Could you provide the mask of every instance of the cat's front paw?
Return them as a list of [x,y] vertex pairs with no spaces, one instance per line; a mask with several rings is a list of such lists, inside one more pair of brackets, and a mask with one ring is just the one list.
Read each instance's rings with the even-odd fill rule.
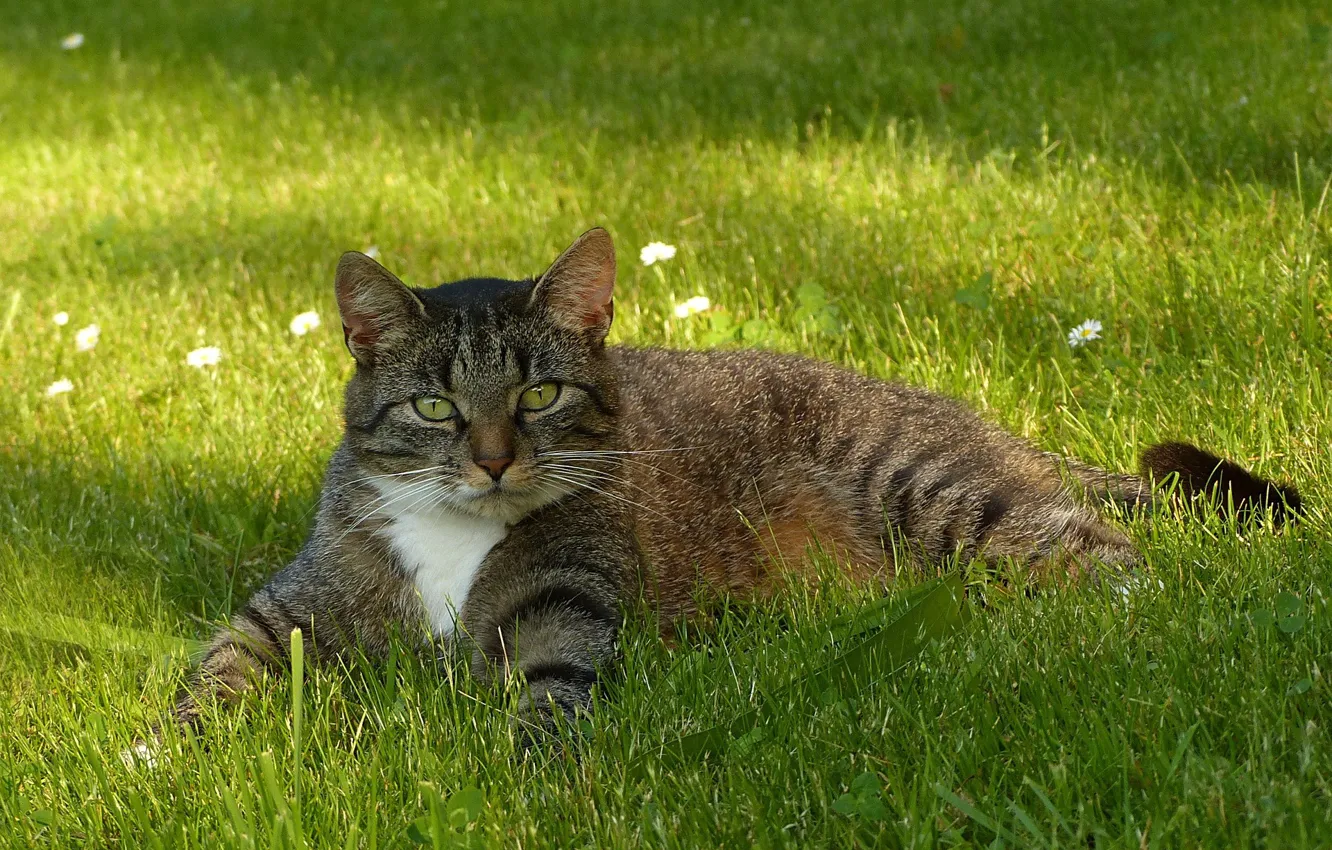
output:
[[534,693],[530,690],[523,693],[516,706],[516,712],[511,719],[518,745],[522,752],[527,753],[550,746],[559,746],[576,736],[581,705],[562,706],[547,693]]
[[164,754],[164,746],[159,732],[156,730],[146,738],[137,739],[131,746],[121,751],[119,757],[126,767],[132,770],[141,768],[152,771],[158,767]]

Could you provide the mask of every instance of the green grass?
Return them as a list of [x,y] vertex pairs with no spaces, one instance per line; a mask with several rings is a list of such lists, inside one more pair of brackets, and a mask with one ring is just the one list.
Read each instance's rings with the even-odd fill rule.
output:
[[[411,2],[6,2],[0,37],[0,829],[12,846],[402,846],[410,823],[468,785],[484,795],[469,834],[488,845],[537,846],[1326,846],[1332,844],[1331,584],[1332,376],[1332,15],[1318,3],[1082,0],[659,3]],[[516,757],[501,694],[479,687],[452,660],[307,670],[301,745],[292,738],[293,693],[282,684],[152,770],[126,768],[116,755],[166,707],[185,667],[170,638],[201,638],[300,546],[339,422],[339,391],[351,368],[337,332],[330,277],[340,251],[377,244],[386,263],[416,285],[473,274],[530,275],[589,225],[607,225],[621,246],[616,339],[686,346],[753,343],[811,354],[962,397],[1040,446],[1122,469],[1153,439],[1188,437],[1302,486],[1311,507],[1306,523],[1278,534],[1165,516],[1131,525],[1160,581],[1125,600],[1110,587],[1009,594],[980,585],[970,626],[867,696],[774,721],[743,757],[626,779],[626,757],[746,711],[756,692],[829,660],[826,623],[867,600],[832,588],[729,609],[717,625],[666,651],[641,629],[627,640],[624,676],[605,688],[577,759]],[[1075,352],[1063,338],[1084,317],[1103,320],[1105,337]],[[676,320],[673,303],[703,293],[725,312]],[[678,245],[676,259],[645,269],[636,250],[651,239]],[[204,344],[224,350],[217,369],[188,368],[184,354]],[[93,352],[76,352],[73,331],[96,322],[103,333]],[[314,308],[326,324],[294,338],[286,322]],[[80,51],[61,52],[58,40],[75,29],[88,37]],[[45,387],[65,376],[75,391],[49,400]]]

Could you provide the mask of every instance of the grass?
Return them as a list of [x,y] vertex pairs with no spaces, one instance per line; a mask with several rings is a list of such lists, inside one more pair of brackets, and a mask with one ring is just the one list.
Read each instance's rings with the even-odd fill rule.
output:
[[[1143,0],[778,3],[431,3],[44,1],[0,4],[0,268],[0,835],[13,846],[402,846],[417,838],[514,846],[1328,846],[1332,841],[1328,480],[1332,480],[1332,208],[1332,18],[1319,4]],[[1131,525],[1159,580],[1126,599],[1109,587],[1014,593],[979,584],[970,626],[867,695],[775,720],[741,758],[626,778],[626,758],[746,711],[756,692],[829,660],[826,623],[868,601],[854,590],[795,591],[760,607],[730,606],[714,627],[666,651],[641,629],[628,636],[623,677],[605,688],[576,759],[516,757],[501,694],[477,686],[452,659],[308,668],[297,692],[283,684],[150,770],[126,768],[116,755],[164,710],[183,672],[180,639],[199,639],[300,546],[339,425],[339,391],[351,368],[336,332],[330,273],[341,250],[372,245],[410,282],[539,272],[577,232],[600,222],[622,246],[616,339],[683,346],[756,344],[811,354],[962,397],[1042,447],[1122,469],[1153,439],[1186,436],[1304,488],[1308,521],[1278,534],[1164,516]],[[1063,337],[1085,317],[1105,322],[1104,338],[1072,351]],[[645,269],[636,248],[657,239],[679,246],[677,258]],[[702,293],[720,310],[680,321],[671,305]],[[205,344],[224,351],[216,369],[189,369],[184,354]],[[303,338],[286,331],[290,317],[314,308],[326,324]],[[103,332],[93,352],[76,352],[73,331],[94,322]],[[74,392],[47,399],[45,387],[65,376]],[[438,825],[409,835],[409,824],[434,811]],[[65,53],[58,41],[77,29],[86,45]],[[292,731],[296,693],[304,705],[299,741]]]

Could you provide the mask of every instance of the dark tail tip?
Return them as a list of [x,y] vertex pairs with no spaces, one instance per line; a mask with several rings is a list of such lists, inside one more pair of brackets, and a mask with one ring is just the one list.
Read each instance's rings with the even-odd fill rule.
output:
[[1287,484],[1278,484],[1256,476],[1240,466],[1187,443],[1179,442],[1165,442],[1149,448],[1141,458],[1142,475],[1158,482],[1166,481],[1170,476],[1177,476],[1179,491],[1186,497],[1203,494],[1223,511],[1232,503],[1239,518],[1246,520],[1271,510],[1274,520],[1279,524],[1295,520],[1302,511],[1301,498],[1296,488]]

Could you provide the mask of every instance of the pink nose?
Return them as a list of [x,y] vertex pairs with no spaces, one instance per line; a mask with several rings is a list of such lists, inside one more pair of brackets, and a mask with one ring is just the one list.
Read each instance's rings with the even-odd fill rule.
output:
[[510,466],[513,461],[513,457],[502,457],[498,458],[478,458],[474,459],[475,463],[487,471],[493,481],[499,481],[505,470]]

